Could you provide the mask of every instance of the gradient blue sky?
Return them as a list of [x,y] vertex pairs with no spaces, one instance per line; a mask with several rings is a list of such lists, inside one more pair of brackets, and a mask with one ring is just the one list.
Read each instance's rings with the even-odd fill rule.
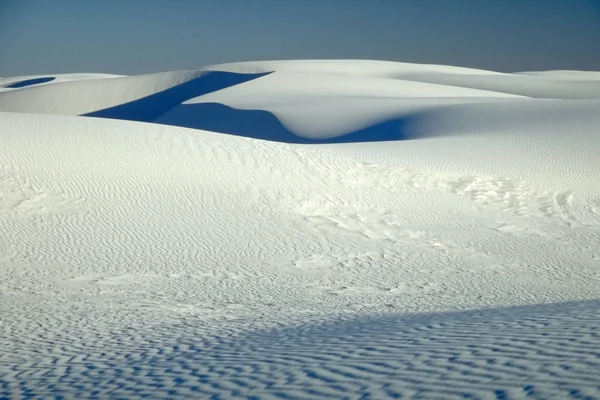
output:
[[101,72],[130,74],[200,67],[214,63],[268,59],[333,58],[359,58],[459,65],[507,71],[563,69],[600,70],[600,0],[255,0],[0,0],[0,76],[73,72]]

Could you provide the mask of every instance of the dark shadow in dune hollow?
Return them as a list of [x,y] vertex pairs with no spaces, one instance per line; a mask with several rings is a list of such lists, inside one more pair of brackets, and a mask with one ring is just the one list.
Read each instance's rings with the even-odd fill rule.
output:
[[238,110],[219,103],[207,103],[181,104],[187,100],[259,78],[271,73],[243,74],[217,71],[213,71],[195,79],[140,99],[134,101],[86,114],[84,116],[145,122],[155,122],[161,124],[204,130],[245,137],[278,142],[303,144],[318,143],[342,143],[407,140],[415,138],[406,127],[412,116],[393,119],[352,132],[344,132],[338,137],[322,139],[302,137],[287,129],[272,113],[262,110]]
[[301,144],[319,143],[324,144],[407,140],[416,138],[407,127],[408,123],[415,117],[403,117],[390,120],[358,130],[345,133],[338,137],[322,139],[302,137],[287,129],[276,116],[265,110],[243,110],[235,109],[219,103],[197,103],[195,104],[182,104],[157,121],[161,124],[206,130],[233,135],[278,142]]
[[26,80],[16,82],[5,86],[5,88],[9,88],[13,89],[36,85],[44,83],[50,82],[56,79],[55,77],[43,77],[41,78],[37,78]]
[[211,71],[197,78],[173,87],[140,99],[83,115],[84,116],[135,121],[142,122],[153,122],[162,115],[183,102],[192,98],[256,79],[269,74],[270,73],[248,74],[244,74],[216,71]]

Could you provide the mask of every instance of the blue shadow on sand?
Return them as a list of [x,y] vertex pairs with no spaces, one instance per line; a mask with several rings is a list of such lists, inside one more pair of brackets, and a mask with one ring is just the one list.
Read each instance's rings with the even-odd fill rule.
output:
[[84,116],[153,123],[211,131],[226,134],[270,141],[299,144],[322,143],[320,144],[385,141],[392,141],[414,139],[414,134],[407,129],[407,124],[415,116],[395,118],[353,132],[344,132],[334,138],[310,138],[301,136],[287,129],[276,116],[266,110],[240,110],[218,103],[203,103],[181,104],[188,100],[262,77],[271,73],[245,74],[217,71],[211,71],[204,75],[184,83],[140,99],[83,115]]
[[145,122],[153,122],[162,115],[187,100],[209,93],[252,80],[269,74],[270,73],[250,74],[241,74],[217,71],[211,71],[204,75],[189,81],[165,90],[140,99],[123,104],[86,114],[84,116]]
[[55,77],[43,77],[41,78],[37,78],[26,80],[15,82],[4,87],[6,88],[10,88],[12,89],[21,88],[34,85],[50,82],[56,79]]
[[406,128],[407,123],[411,121],[411,117],[405,117],[393,119],[355,131],[344,133],[337,137],[321,139],[317,138],[308,138],[300,136],[286,128],[275,115],[267,111],[261,110],[243,110],[235,109],[219,103],[197,103],[181,105],[156,122],[163,124],[205,130],[257,139],[279,142],[301,144],[319,143],[323,144],[382,141],[406,140],[415,138]]
[[[30,362],[8,362],[1,366],[10,372],[0,376],[0,398],[200,398],[204,399],[265,398],[295,399],[300,398],[439,398],[444,399],[507,398],[596,398],[600,391],[596,372],[600,366],[600,350],[597,332],[600,327],[600,301],[577,302],[428,314],[398,315],[394,314],[359,317],[220,336],[213,336],[206,332],[207,321],[202,313],[134,330],[115,328],[115,332],[96,332],[92,346],[80,348],[80,354],[63,356],[52,347],[44,349]],[[91,327],[74,323],[71,334],[83,337],[89,334]],[[52,358],[53,362],[45,364],[43,356]]]

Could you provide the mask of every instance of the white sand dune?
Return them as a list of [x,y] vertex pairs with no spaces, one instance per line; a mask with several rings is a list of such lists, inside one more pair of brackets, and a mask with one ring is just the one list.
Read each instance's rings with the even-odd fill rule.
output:
[[27,86],[21,89],[0,92],[0,111],[72,115],[90,115],[102,117],[150,121],[187,99],[261,76],[261,74],[240,74],[216,71],[195,70],[197,71],[178,71],[134,76],[82,79],[80,74],[51,84]]
[[62,82],[78,81],[96,79],[106,79],[111,78],[124,77],[124,75],[105,74],[83,73],[79,74],[75,73],[69,74],[37,75],[4,78],[0,78],[0,92],[3,91],[19,89],[27,87],[40,86],[50,84],[54,84]]
[[[159,123],[205,129],[270,140],[308,142],[316,140],[339,142],[357,142],[421,138],[426,136],[461,135],[498,129],[505,131],[528,130],[530,125],[553,130],[552,124],[559,123],[565,126],[593,121],[597,123],[596,111],[600,103],[597,99],[572,101],[564,100],[533,99],[476,90],[403,81],[372,79],[353,80],[348,78],[275,73],[257,80],[189,100],[157,119]],[[515,122],[524,124],[520,129]],[[346,87],[349,94],[343,95]],[[288,78],[291,83],[283,84]]]
[[[547,98],[598,98],[600,90],[600,76],[598,72],[579,71],[566,73],[562,71],[522,74],[513,74],[459,67],[364,60],[308,60],[298,61],[287,61],[255,62],[237,63],[211,66],[210,69],[242,73],[257,73],[269,71],[292,72],[304,72],[351,75],[357,77],[379,77],[445,85],[505,93],[530,97]],[[577,82],[572,79],[564,80],[565,75],[572,77],[576,75],[582,82]]]
[[[437,111],[448,110],[441,115],[455,115],[454,106],[473,104],[471,114],[478,114],[480,105],[484,113],[498,114],[497,121],[510,120],[515,110],[524,121],[544,117],[547,104],[560,109],[572,108],[579,117],[582,112],[564,99],[580,99],[585,110],[596,109],[600,96],[600,78],[596,72],[551,71],[544,73],[508,74],[454,67],[371,61],[326,61],[286,61],[238,63],[212,66],[192,71],[169,72],[130,77],[85,79],[75,75],[69,83],[66,75],[57,83],[48,83],[0,92],[0,111],[92,116],[166,124],[289,143],[341,143],[406,139],[450,133],[448,126],[426,132],[420,126],[438,118]],[[476,122],[461,117],[452,124],[458,134],[463,131],[459,124],[467,120],[472,130],[487,122],[483,117]],[[485,103],[505,103],[511,101],[510,105],[481,105]],[[548,103],[548,99],[555,99],[560,104]],[[521,104],[530,111],[521,111]]]
[[[515,94],[509,81],[500,91],[483,91],[473,78],[518,76],[450,67],[376,62],[288,62],[234,64],[136,77],[92,78],[8,89],[0,93],[0,129],[0,313],[2,320],[0,363],[0,397],[90,397],[339,398],[538,398],[599,397],[600,389],[593,373],[599,366],[598,303],[600,296],[600,100],[570,81],[580,74],[591,87],[598,83],[592,73],[525,73],[522,78],[548,82],[545,96]],[[406,79],[420,73],[464,78],[465,87]]]

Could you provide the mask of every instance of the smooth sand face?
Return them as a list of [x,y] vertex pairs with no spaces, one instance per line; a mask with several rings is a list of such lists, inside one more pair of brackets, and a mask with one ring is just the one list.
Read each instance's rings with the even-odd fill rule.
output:
[[[494,398],[600,396],[594,372],[598,369],[598,300],[600,296],[600,149],[598,101],[559,73],[520,74],[533,83],[513,89],[515,75],[440,66],[374,62],[295,62],[239,63],[138,77],[101,77],[2,89],[0,123],[0,348],[0,397],[210,397],[319,398],[415,396],[419,398],[488,397]],[[480,88],[485,76],[505,84],[504,92]],[[564,93],[564,99],[529,98],[543,86],[546,81],[548,98]],[[97,113],[111,120],[44,113],[83,115]],[[590,73],[581,73],[590,87],[599,83]],[[447,85],[449,75],[463,85]]]

